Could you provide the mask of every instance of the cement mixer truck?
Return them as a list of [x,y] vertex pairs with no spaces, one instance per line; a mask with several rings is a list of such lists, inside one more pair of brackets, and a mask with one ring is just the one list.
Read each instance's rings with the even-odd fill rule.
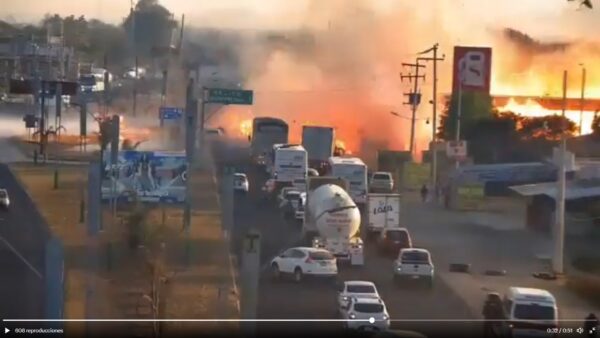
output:
[[361,220],[360,210],[347,192],[348,182],[343,179],[331,177],[310,177],[307,183],[307,192],[303,232],[305,239],[309,240],[313,247],[327,249],[340,261],[348,261],[352,265],[364,265],[363,242],[359,235]]

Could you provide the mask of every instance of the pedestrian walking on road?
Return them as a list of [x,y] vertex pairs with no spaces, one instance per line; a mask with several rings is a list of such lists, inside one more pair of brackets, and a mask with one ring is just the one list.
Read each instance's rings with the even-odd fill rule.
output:
[[427,184],[423,184],[423,185],[420,192],[421,192],[421,195],[423,203],[425,203],[427,201],[428,193],[428,189],[426,185]]
[[594,313],[590,313],[585,319],[584,325],[584,329],[586,333],[587,333],[589,338],[594,338],[598,337],[598,333],[600,322],[599,324],[599,319],[596,317]]

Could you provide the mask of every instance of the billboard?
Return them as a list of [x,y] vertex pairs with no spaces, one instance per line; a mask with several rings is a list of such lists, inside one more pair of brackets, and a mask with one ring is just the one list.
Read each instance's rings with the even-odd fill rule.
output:
[[141,202],[150,203],[181,203],[185,201],[185,185],[187,170],[187,160],[184,152],[135,151],[120,151],[118,155],[118,164],[112,168],[110,164],[110,152],[106,151],[103,159],[102,200],[106,202],[112,199],[116,199],[120,202],[133,202],[133,192]]
[[453,76],[453,92],[457,92],[460,80],[462,74],[462,91],[490,93],[491,73],[492,49],[488,47],[472,47],[454,46]]

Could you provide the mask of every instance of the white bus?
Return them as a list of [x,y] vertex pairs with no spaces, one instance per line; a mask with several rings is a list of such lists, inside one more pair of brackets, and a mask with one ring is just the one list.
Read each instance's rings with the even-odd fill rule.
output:
[[346,179],[349,183],[349,189],[348,193],[356,204],[363,205],[365,204],[368,190],[367,166],[360,158],[354,157],[338,157],[334,156],[329,158],[328,163],[329,167],[327,176],[331,176]]
[[275,154],[273,172],[273,177],[278,184],[292,184],[295,179],[305,179],[307,175],[308,163],[308,159],[307,152],[302,145],[287,144],[286,145],[282,145],[275,149]]

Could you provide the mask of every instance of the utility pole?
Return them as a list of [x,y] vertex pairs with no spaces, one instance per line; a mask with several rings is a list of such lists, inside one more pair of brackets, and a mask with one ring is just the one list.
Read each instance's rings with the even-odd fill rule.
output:
[[409,150],[412,157],[414,150],[415,128],[416,116],[416,112],[418,104],[420,103],[421,95],[418,91],[418,83],[419,79],[425,79],[425,75],[419,75],[420,68],[424,68],[424,65],[420,65],[418,60],[414,64],[406,63],[402,63],[402,66],[414,68],[414,76],[412,72],[407,75],[400,74],[401,80],[408,79],[412,82],[414,79],[414,84],[413,91],[409,93],[404,94],[409,97],[409,101],[403,104],[408,104],[412,106],[411,130],[410,137],[410,143]]
[[582,65],[584,64],[579,64],[583,67],[582,70],[582,80],[581,91],[580,112],[579,134],[581,137],[582,133],[583,118],[584,106],[585,95],[586,75],[586,68]]
[[132,24],[132,40],[133,54],[135,58],[135,72],[133,87],[132,114],[136,116],[137,105],[138,75],[138,58],[137,54],[136,31],[136,11],[134,5],[134,0],[130,0],[130,9]]
[[440,58],[437,57],[438,47],[439,49],[439,45],[437,42],[433,47],[419,54],[425,54],[433,51],[433,58],[422,57],[424,58],[418,58],[417,61],[433,61],[433,86],[432,109],[432,145],[430,149],[432,157],[430,173],[431,179],[431,183],[434,190],[437,189],[437,141],[436,143],[437,137],[437,81],[438,81],[437,74],[437,61],[444,61],[445,55]]
[[561,139],[558,178],[557,184],[558,183],[556,199],[554,242],[554,246],[553,269],[555,274],[564,274],[564,256],[563,258],[564,245],[565,195],[566,195],[565,188],[566,181],[565,172],[566,140],[564,118],[565,120],[567,83],[567,71],[565,70],[563,74],[563,95],[562,110],[563,124],[561,127]]

